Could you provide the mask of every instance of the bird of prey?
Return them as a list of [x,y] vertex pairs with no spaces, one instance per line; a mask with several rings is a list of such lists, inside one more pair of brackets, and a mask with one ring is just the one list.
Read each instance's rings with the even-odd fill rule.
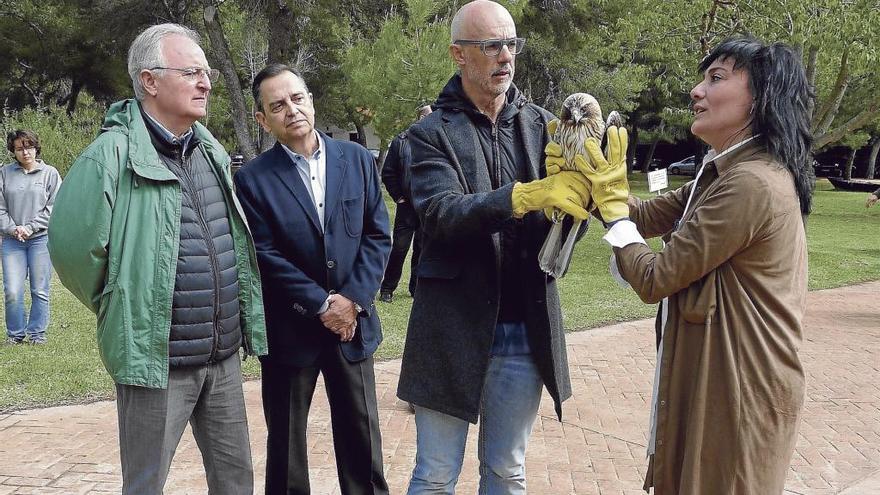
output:
[[[606,126],[599,103],[592,95],[585,93],[574,93],[564,100],[559,120],[551,122],[548,129],[553,136],[553,140],[560,145],[565,163],[561,170],[579,171],[574,161],[577,154],[585,154],[584,145],[587,139],[592,137],[601,141],[604,135]],[[554,210],[553,217],[553,225],[539,254],[539,264],[543,271],[560,279],[567,271],[576,238],[582,222],[575,219],[563,243],[562,239],[563,229],[563,213]],[[622,118],[618,112],[610,112],[607,125],[622,125]]]

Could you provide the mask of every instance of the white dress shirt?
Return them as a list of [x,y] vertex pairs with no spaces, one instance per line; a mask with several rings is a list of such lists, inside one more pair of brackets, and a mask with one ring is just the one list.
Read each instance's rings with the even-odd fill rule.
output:
[[[315,132],[315,136],[318,142],[318,147],[311,157],[306,157],[281,144],[282,147],[292,159],[300,176],[310,195],[318,216],[321,231],[324,232],[324,215],[326,207],[326,154],[324,141],[319,133]],[[329,307],[329,295],[317,312],[322,315]],[[355,302],[355,309],[359,313],[364,310]]]
[[310,157],[306,157],[292,150],[283,144],[282,147],[291,158],[295,165],[297,171],[310,194],[312,201],[317,213],[322,233],[324,229],[324,221],[326,186],[326,155],[324,142],[320,135],[315,131],[315,136],[318,142],[318,148]]

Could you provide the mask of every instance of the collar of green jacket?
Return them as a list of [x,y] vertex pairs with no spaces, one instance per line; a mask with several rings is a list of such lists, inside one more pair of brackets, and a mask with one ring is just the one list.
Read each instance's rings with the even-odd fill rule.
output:
[[[176,176],[164,166],[160,160],[158,153],[153,145],[143,117],[140,105],[135,99],[127,99],[112,104],[108,110],[101,128],[101,132],[120,132],[128,137],[128,148],[129,165],[136,174],[147,179],[163,181],[168,180],[177,180]],[[199,140],[204,151],[214,163],[227,167],[230,160],[223,147],[201,123],[195,122],[192,127],[194,135]]]

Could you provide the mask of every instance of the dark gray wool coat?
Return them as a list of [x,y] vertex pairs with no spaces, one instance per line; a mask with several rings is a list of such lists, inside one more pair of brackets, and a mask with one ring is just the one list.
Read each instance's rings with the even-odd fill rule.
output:
[[[464,94],[459,75],[455,75],[447,84],[434,106],[436,111],[409,129],[414,163],[411,172],[413,203],[423,224],[423,245],[418,272],[418,283],[409,323],[397,395],[403,400],[475,423],[478,419],[480,402],[499,310],[501,250],[499,233],[507,222],[524,221],[523,259],[531,261],[524,276],[527,305],[526,322],[533,356],[561,420],[561,402],[571,396],[571,390],[559,298],[555,280],[545,275],[538,266],[537,255],[550,226],[542,212],[529,213],[521,220],[512,219],[511,184],[493,190],[488,167],[471,116],[476,110]],[[545,176],[543,150],[549,138],[545,125],[554,116],[545,110],[529,102],[512,85],[507,94],[508,102],[519,109],[515,119],[516,135],[527,155],[529,181]]]

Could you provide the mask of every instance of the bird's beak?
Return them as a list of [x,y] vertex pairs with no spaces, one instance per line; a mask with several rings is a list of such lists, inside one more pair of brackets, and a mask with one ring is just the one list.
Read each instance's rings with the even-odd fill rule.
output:
[[581,112],[578,110],[572,110],[572,115],[571,122],[576,123],[580,121],[582,117]]

